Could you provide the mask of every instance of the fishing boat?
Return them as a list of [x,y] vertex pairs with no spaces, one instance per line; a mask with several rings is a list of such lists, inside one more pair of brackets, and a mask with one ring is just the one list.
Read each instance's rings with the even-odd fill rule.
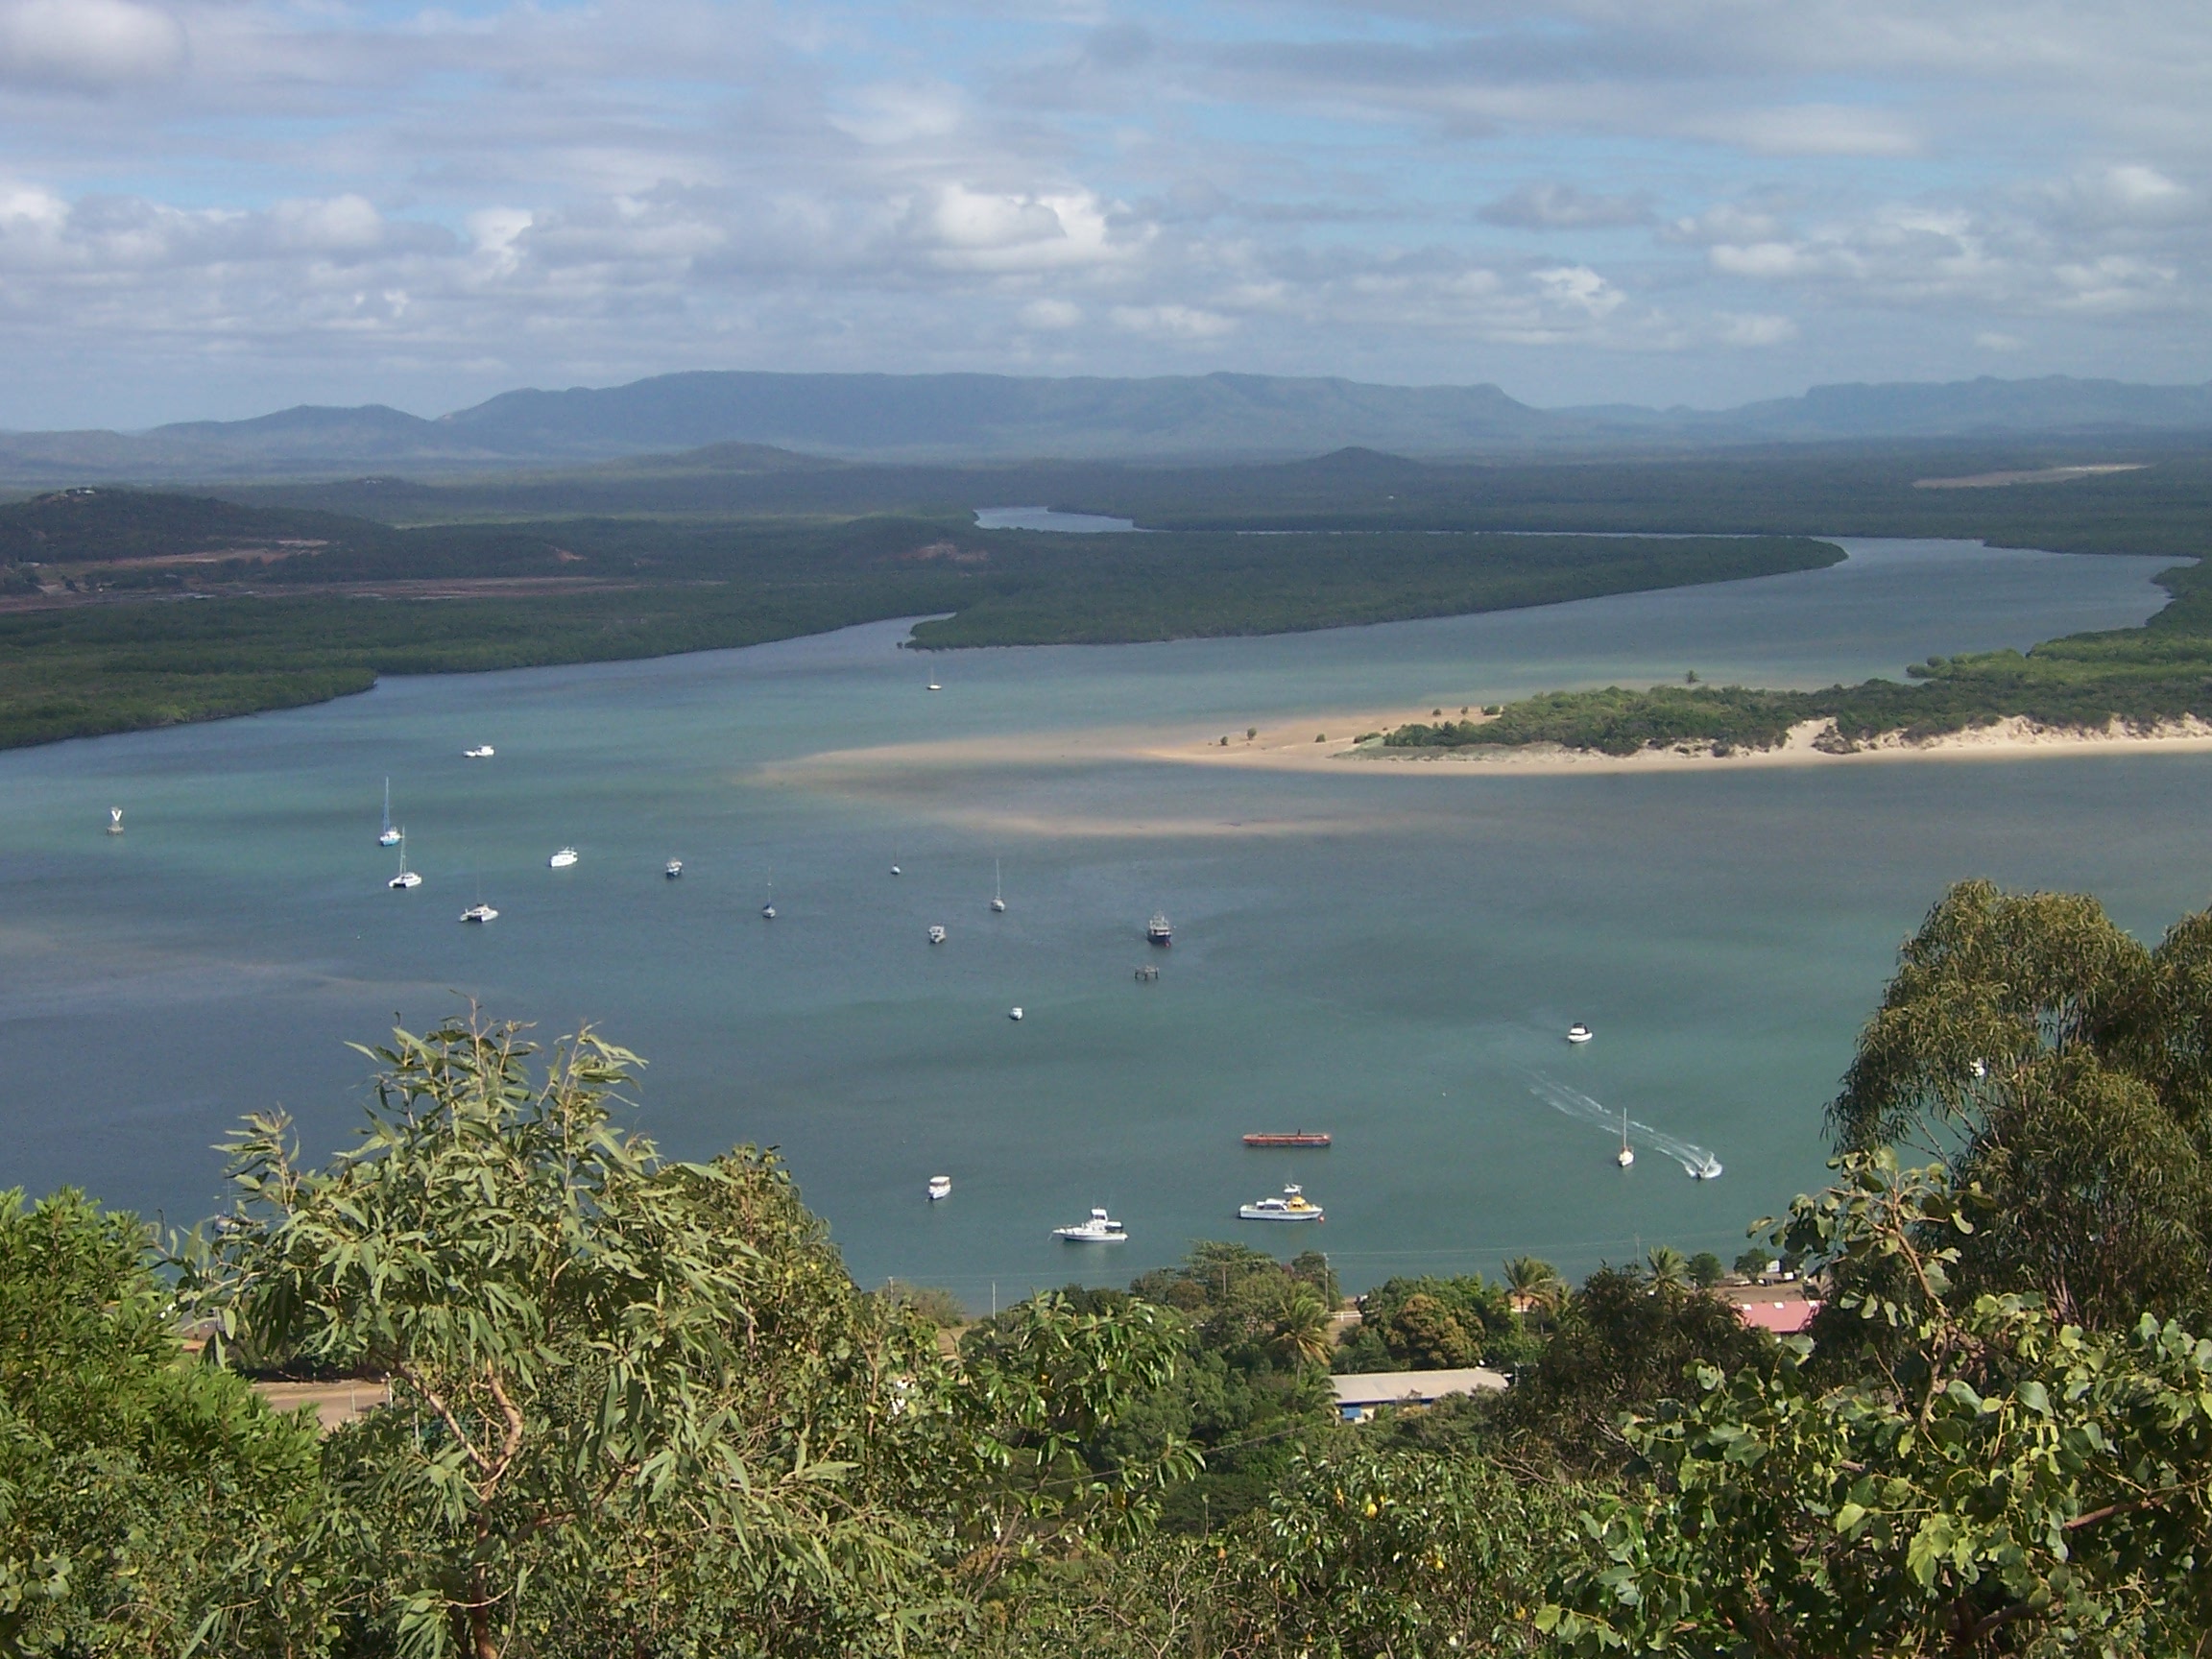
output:
[[1571,1044],[1578,1045],[1590,1042],[1595,1034],[1587,1025],[1578,1022],[1570,1026],[1565,1039]]
[[559,869],[573,867],[579,860],[579,853],[572,847],[564,847],[550,856],[548,862],[550,868]]
[[496,919],[499,914],[498,910],[486,903],[479,902],[464,911],[459,918],[463,923],[473,924],[487,924]]
[[1304,1196],[1301,1186],[1291,1184],[1286,1186],[1281,1196],[1264,1198],[1239,1207],[1238,1218],[1249,1221],[1319,1221],[1325,1218],[1323,1209]]
[[1326,1149],[1333,1144],[1333,1135],[1327,1132],[1262,1132],[1244,1134],[1241,1142],[1246,1147],[1261,1148],[1293,1147]]
[[1064,1241],[1074,1243],[1113,1243],[1126,1241],[1128,1237],[1124,1224],[1111,1218],[1106,1208],[1093,1207],[1087,1221],[1054,1229],[1052,1236]]
[[671,879],[680,878],[683,873],[684,865],[682,859],[670,859],[664,864],[663,873],[664,878]]
[[926,1186],[926,1194],[929,1201],[934,1202],[942,1200],[950,1196],[951,1191],[951,1177],[945,1175],[934,1175],[929,1177]]
[[1624,1169],[1632,1166],[1635,1160],[1635,1155],[1629,1143],[1629,1121],[1627,1110],[1623,1107],[1623,1116],[1622,1143],[1616,1158],[1617,1166]]
[[388,880],[388,887],[395,890],[409,890],[421,885],[422,878],[420,874],[409,870],[406,861],[405,839],[403,832],[398,839],[398,865],[397,874]]
[[1002,895],[1002,885],[999,860],[994,859],[995,877],[995,889],[994,896],[989,908],[995,913],[1004,913],[1007,907]]
[[388,848],[397,845],[403,837],[403,832],[394,826],[391,815],[389,779],[384,780],[384,799],[381,830],[377,839],[377,845]]
[[933,946],[945,943],[948,936],[947,929],[941,926],[933,926],[928,928],[927,933],[928,942]]
[[1168,920],[1164,913],[1156,912],[1147,924],[1146,938],[1151,945],[1164,948],[1170,946],[1172,941],[1172,930]]
[[464,750],[464,757],[472,759],[480,759],[493,757],[496,752],[490,744],[482,744]]
[[120,806],[110,807],[110,822],[107,830],[109,834],[118,835],[124,833],[123,810]]

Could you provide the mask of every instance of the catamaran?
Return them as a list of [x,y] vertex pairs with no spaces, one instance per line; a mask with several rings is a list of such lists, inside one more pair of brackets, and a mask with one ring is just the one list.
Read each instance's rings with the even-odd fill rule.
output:
[[377,839],[377,845],[389,848],[397,845],[403,839],[403,832],[393,825],[390,807],[390,786],[388,777],[384,781],[384,799],[381,830]]
[[397,875],[388,880],[388,887],[395,890],[407,890],[419,886],[422,879],[420,874],[409,870],[406,863],[405,836],[402,832],[398,838],[398,870]]
[[461,922],[471,924],[487,924],[496,919],[499,913],[496,909],[486,903],[479,902],[463,912],[460,917]]

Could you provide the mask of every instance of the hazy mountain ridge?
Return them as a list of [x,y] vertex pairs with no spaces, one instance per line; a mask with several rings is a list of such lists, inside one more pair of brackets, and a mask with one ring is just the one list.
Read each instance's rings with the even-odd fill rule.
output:
[[1396,387],[1344,380],[1221,373],[1143,379],[1019,377],[978,374],[803,374],[703,371],[661,375],[612,388],[514,391],[431,421],[380,405],[345,408],[304,405],[240,421],[184,421],[132,435],[102,430],[0,434],[0,476],[36,482],[342,474],[368,469],[451,473],[623,460],[727,445],[738,469],[804,465],[804,455],[864,461],[1282,459],[1355,446],[1419,457],[1599,453],[1621,448],[2012,435],[2212,432],[2212,385],[2148,385],[2056,376],[2026,380],[1829,385],[1720,412],[1608,405],[1543,411],[1517,401],[1494,385]]

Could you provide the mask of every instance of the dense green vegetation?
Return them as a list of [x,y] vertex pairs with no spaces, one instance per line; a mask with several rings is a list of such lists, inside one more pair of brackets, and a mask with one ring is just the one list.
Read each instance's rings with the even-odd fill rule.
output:
[[[237,1203],[178,1256],[75,1194],[0,1204],[0,1642],[9,1653],[401,1656],[983,1653],[987,1655],[1603,1653],[1887,1656],[2200,1652],[2212,1632],[2212,1340],[2197,1335],[2212,1314],[2212,911],[2188,917],[2146,950],[2085,899],[1962,885],[1942,899],[1909,944],[1829,1115],[1838,1180],[1753,1231],[1810,1268],[1828,1299],[1809,1336],[1777,1341],[1746,1328],[1674,1251],[1566,1286],[1539,1262],[1508,1263],[1504,1290],[1477,1279],[1395,1281],[1366,1298],[1363,1327],[1420,1361],[1464,1358],[1448,1334],[1518,1352],[1506,1394],[1342,1426],[1326,1409],[1328,1264],[1214,1244],[1120,1292],[1049,1292],[942,1343],[915,1296],[860,1292],[774,1158],[743,1149],[705,1164],[668,1164],[616,1120],[632,1057],[586,1034],[535,1057],[514,1028],[474,1022],[392,1039],[359,1145],[319,1168],[299,1163],[282,1118],[252,1118],[232,1147]],[[239,1366],[386,1377],[393,1401],[325,1435],[254,1399]],[[180,1352],[180,1320],[212,1334],[197,1359]]]
[[[1142,535],[1083,538],[978,529],[959,518],[874,517],[843,522],[715,523],[598,519],[530,525],[445,525],[404,530],[295,509],[251,510],[212,499],[98,490],[0,507],[0,549],[36,556],[10,566],[20,577],[106,594],[102,601],[0,613],[0,746],[296,706],[367,688],[378,674],[469,671],[641,657],[745,645],[890,617],[952,613],[915,631],[924,646],[1098,642],[1279,632],[1512,607],[1816,566],[1841,555],[1812,540]],[[111,590],[152,590],[137,603]],[[149,565],[149,547],[175,553]]]
[[1815,746],[1840,754],[1891,734],[1914,742],[2017,716],[2056,730],[2152,729],[2163,722],[2212,717],[2212,569],[2194,565],[2166,572],[2159,578],[2176,598],[2144,627],[2068,637],[2031,648],[1934,659],[1907,669],[1911,684],[1881,680],[1808,692],[1683,685],[1549,693],[1508,704],[1494,718],[1410,724],[1384,734],[1385,747],[1418,749],[1552,743],[1623,757],[1647,747],[1686,747],[1722,753],[1774,748],[1802,721],[1831,722]]

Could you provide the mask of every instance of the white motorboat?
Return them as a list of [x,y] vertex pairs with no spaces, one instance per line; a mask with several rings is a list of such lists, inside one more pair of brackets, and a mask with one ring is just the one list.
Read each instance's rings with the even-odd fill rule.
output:
[[1719,1160],[1708,1155],[1699,1163],[1690,1167],[1689,1173],[1694,1180],[1704,1181],[1719,1178],[1723,1173],[1723,1166]]
[[1281,1196],[1264,1198],[1239,1207],[1239,1219],[1255,1221],[1319,1221],[1325,1218],[1323,1209],[1305,1197],[1299,1184],[1286,1185]]
[[564,847],[550,856],[548,862],[550,868],[559,869],[572,867],[579,862],[579,853],[572,847]]
[[1624,1169],[1632,1166],[1635,1161],[1635,1155],[1629,1143],[1629,1121],[1627,1110],[1623,1107],[1622,1143],[1616,1158],[1617,1166]]
[[469,748],[464,751],[464,757],[473,759],[489,758],[494,757],[495,751],[489,743]]
[[989,908],[995,913],[1004,913],[1007,907],[1002,895],[1002,881],[1000,876],[999,860],[995,859],[995,893]]
[[1164,913],[1156,912],[1147,924],[1146,936],[1148,943],[1163,949],[1172,944],[1172,930],[1168,920]]
[[1022,1006],[1016,1005],[1009,1010],[1009,1017],[1012,1022],[1019,1022],[1024,1019],[1024,1011]]
[[397,845],[402,840],[403,832],[393,825],[390,809],[390,796],[389,778],[384,781],[384,799],[381,830],[377,839],[377,845],[389,848]]
[[928,942],[932,945],[940,945],[946,942],[948,935],[946,928],[941,926],[933,926],[928,928],[927,933]]
[[388,887],[394,890],[410,890],[421,884],[422,878],[420,874],[409,870],[406,863],[405,840],[403,832],[398,839],[399,854],[397,874],[388,881]]
[[665,878],[672,879],[681,878],[684,867],[682,859],[669,859],[663,867],[663,875]]
[[1586,1025],[1578,1022],[1570,1026],[1565,1039],[1571,1044],[1580,1045],[1591,1041],[1595,1033]]
[[123,809],[117,806],[110,808],[110,822],[108,828],[108,832],[111,834],[120,834],[124,832],[123,816]]
[[478,902],[466,909],[459,918],[463,923],[475,924],[487,924],[496,919],[499,914],[498,910],[484,902]]
[[902,871],[901,866],[895,864],[890,867],[889,873],[894,877],[902,877]]
[[1111,1218],[1106,1209],[1094,1206],[1087,1220],[1081,1223],[1053,1229],[1052,1236],[1064,1241],[1077,1243],[1111,1243],[1126,1241],[1128,1236],[1123,1223]]
[[928,1199],[932,1202],[940,1201],[950,1196],[951,1191],[951,1177],[945,1175],[934,1175],[927,1179],[926,1191]]
[[933,680],[926,684],[926,689],[932,692],[939,691],[942,687],[940,684]]

